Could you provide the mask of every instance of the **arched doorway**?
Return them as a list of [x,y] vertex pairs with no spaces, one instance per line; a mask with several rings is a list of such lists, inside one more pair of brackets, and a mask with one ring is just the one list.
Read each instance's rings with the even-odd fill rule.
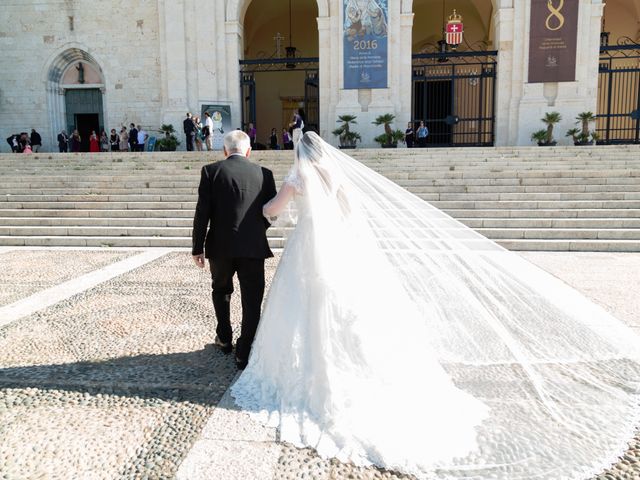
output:
[[82,141],[82,150],[87,152],[90,133],[94,129],[98,135],[105,123],[103,103],[104,81],[102,70],[93,57],[81,49],[73,48],[65,51],[57,56],[49,68],[47,80],[48,86],[48,101],[53,138],[62,130],[66,130],[70,134],[75,128],[79,131]]
[[605,6],[602,25],[599,76],[597,118],[597,133],[599,137],[598,143],[605,144],[640,143],[640,4],[636,2],[620,2],[608,1]]
[[242,57],[240,61],[240,79],[242,95],[242,124],[245,129],[252,123],[257,131],[257,149],[267,145],[272,128],[276,128],[280,146],[283,128],[287,128],[295,111],[303,109],[306,129],[319,130],[319,52],[317,18],[319,14],[317,2],[313,0],[277,0],[266,4],[262,2],[251,2],[246,11],[244,18]]
[[[429,131],[427,146],[493,146],[495,139],[495,91],[497,72],[497,52],[493,43],[494,34],[492,21],[494,9],[492,0],[413,0],[414,20],[412,34],[412,121],[416,126],[423,120]],[[445,27],[449,20],[457,20],[463,22],[464,30],[461,43],[455,48],[445,42]],[[454,7],[456,13],[460,18],[454,17]]]

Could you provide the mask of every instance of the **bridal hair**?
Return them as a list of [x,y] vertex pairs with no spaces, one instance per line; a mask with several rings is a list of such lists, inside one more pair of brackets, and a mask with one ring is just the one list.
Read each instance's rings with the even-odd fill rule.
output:
[[247,134],[240,130],[233,130],[224,135],[223,139],[224,147],[227,154],[238,153],[244,155],[251,148],[250,139]]

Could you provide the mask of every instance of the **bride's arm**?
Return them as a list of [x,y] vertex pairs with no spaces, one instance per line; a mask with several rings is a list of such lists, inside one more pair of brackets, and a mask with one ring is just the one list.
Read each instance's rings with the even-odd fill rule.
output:
[[263,206],[263,215],[268,218],[277,217],[285,208],[296,192],[295,187],[289,183],[285,182],[276,196]]

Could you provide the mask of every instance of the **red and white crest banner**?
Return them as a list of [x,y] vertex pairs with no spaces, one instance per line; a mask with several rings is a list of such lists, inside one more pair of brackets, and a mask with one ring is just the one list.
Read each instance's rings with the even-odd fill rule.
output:
[[445,40],[447,44],[452,45],[458,45],[462,43],[464,30],[464,26],[462,22],[462,17],[454,10],[452,15],[450,16],[446,25],[445,32]]

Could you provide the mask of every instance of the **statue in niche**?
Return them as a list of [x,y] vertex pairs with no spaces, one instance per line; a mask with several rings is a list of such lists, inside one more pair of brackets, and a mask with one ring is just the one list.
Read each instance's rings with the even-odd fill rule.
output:
[[77,72],[78,70],[78,82],[79,84],[83,84],[85,83],[84,72],[84,67],[82,63],[80,61],[76,67]]

